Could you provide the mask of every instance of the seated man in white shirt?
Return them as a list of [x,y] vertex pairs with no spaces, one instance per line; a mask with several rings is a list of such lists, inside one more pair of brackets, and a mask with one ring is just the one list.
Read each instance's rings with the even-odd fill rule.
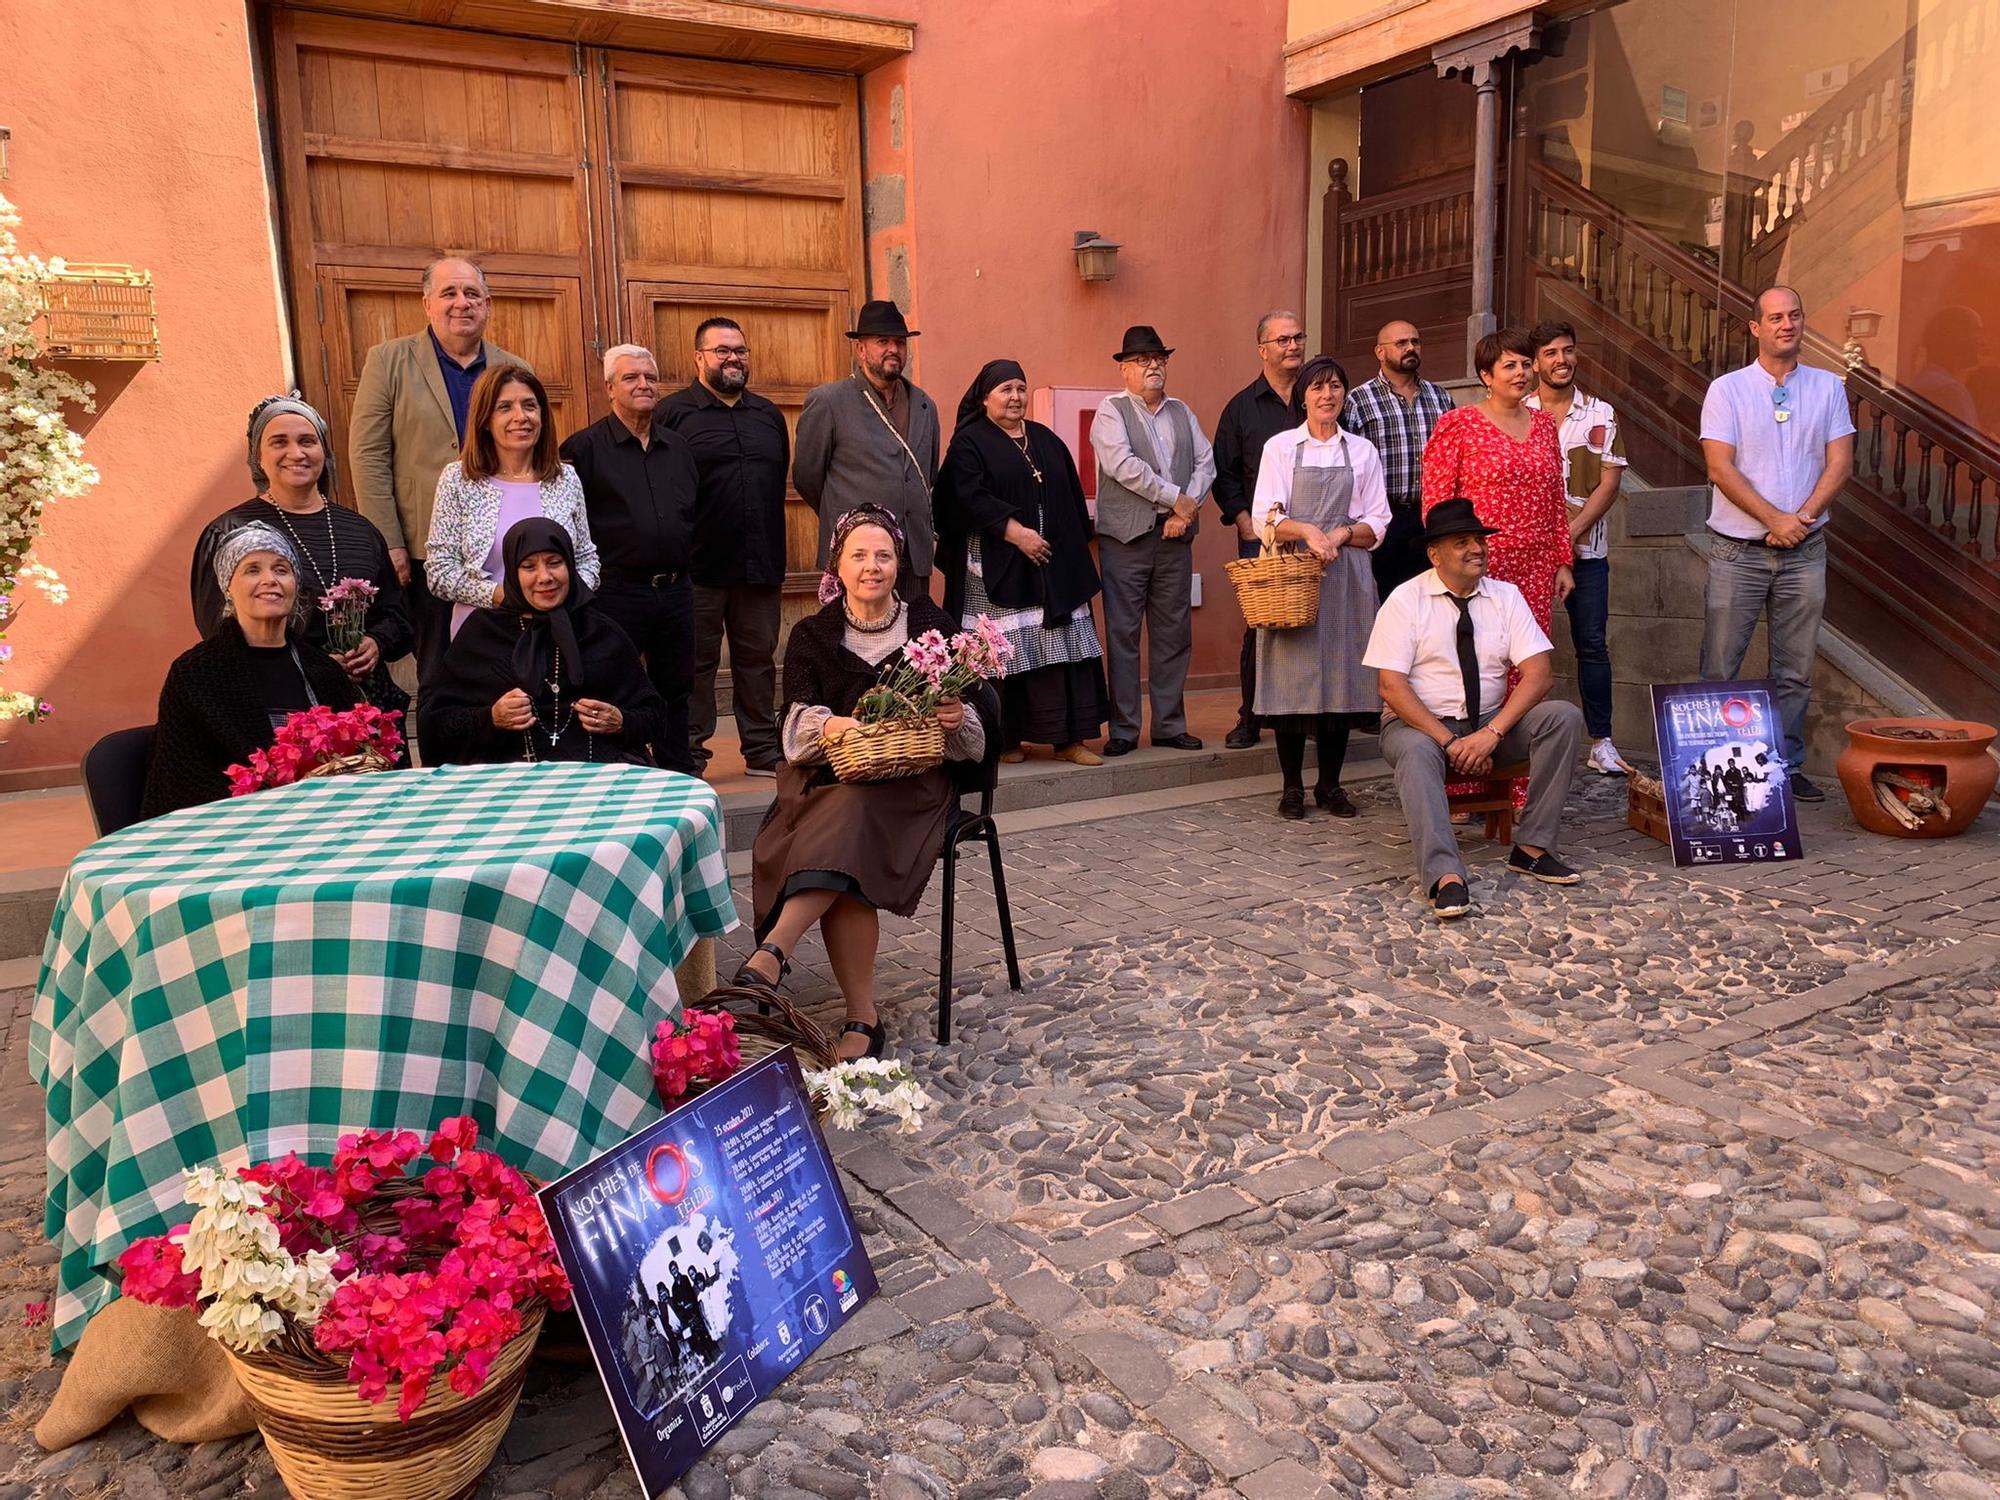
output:
[[[1584,733],[1582,713],[1572,702],[1544,700],[1551,682],[1551,646],[1516,586],[1485,576],[1490,528],[1480,524],[1471,501],[1456,497],[1436,505],[1427,518],[1423,537],[1433,569],[1398,586],[1380,606],[1363,663],[1378,670],[1384,707],[1380,743],[1394,776],[1410,831],[1420,878],[1439,919],[1458,918],[1470,910],[1468,875],[1450,822],[1446,781],[1490,774],[1494,765],[1529,760],[1529,791],[1507,867],[1547,883],[1572,885],[1582,878],[1556,856],[1558,824]],[[1521,674],[1511,694],[1505,688],[1510,666]]]

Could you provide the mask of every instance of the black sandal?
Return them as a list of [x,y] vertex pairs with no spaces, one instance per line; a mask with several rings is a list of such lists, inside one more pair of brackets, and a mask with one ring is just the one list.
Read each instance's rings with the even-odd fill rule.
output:
[[759,943],[753,953],[768,953],[778,961],[779,974],[775,981],[768,979],[751,967],[748,958],[739,966],[731,980],[732,985],[770,992],[774,992],[782,985],[792,966],[787,956],[772,943]]
[[[841,1038],[850,1033],[861,1034],[869,1040],[869,1047],[860,1057],[869,1059],[877,1059],[882,1056],[886,1045],[886,1031],[880,1022],[870,1023],[857,1020],[848,1020],[839,1034]],[[842,1061],[857,1061],[862,1059],[841,1058]],[[836,1054],[840,1050],[837,1037],[836,1042]]]

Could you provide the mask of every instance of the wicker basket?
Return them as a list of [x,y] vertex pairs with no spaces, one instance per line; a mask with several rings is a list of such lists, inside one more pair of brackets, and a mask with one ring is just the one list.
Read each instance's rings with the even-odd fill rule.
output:
[[352,754],[329,758],[320,762],[304,773],[305,778],[327,777],[382,772],[392,769],[392,761],[373,745],[367,745]]
[[[802,1069],[823,1071],[838,1062],[837,1048],[822,1028],[782,995],[752,986],[730,985],[717,987],[690,1009],[728,1010],[735,1018],[742,1065],[746,1067],[788,1044],[796,1049]],[[678,1103],[695,1096],[713,1085],[697,1080]],[[815,1115],[824,1114],[820,1105],[815,1101]]]
[[1255,629],[1300,629],[1317,623],[1323,566],[1309,551],[1276,541],[1275,523],[1266,523],[1262,552],[1258,557],[1229,562],[1226,571],[1235,588],[1246,626]]
[[529,1360],[541,1330],[545,1308],[539,1302],[525,1309],[523,1330],[500,1351],[480,1392],[467,1399],[440,1380],[434,1381],[422,1406],[407,1423],[395,1420],[396,1385],[381,1405],[363,1401],[348,1380],[345,1367],[309,1350],[289,1346],[250,1355],[224,1349],[285,1485],[296,1500],[453,1500],[474,1494],[513,1417]]
[[860,783],[893,780],[918,775],[943,764],[945,732],[934,717],[900,718],[856,726],[823,743],[836,776],[843,782]]

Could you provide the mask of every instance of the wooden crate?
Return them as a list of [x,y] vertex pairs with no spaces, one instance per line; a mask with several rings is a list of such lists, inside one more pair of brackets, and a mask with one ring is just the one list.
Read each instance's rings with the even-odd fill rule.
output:
[[45,324],[41,340],[45,356],[78,360],[150,362],[161,358],[151,274],[125,266],[72,263],[42,279]]
[[1628,775],[1628,826],[1663,843],[1670,843],[1662,783],[1637,774]]

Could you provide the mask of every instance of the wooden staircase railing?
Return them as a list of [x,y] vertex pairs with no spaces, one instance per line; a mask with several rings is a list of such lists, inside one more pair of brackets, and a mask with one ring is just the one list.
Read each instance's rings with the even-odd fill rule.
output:
[[1991,80],[1990,57],[2000,36],[2000,0],[1956,0],[1911,29],[1755,161],[1730,162],[1730,234],[1738,257],[1730,267],[1744,284],[1761,285],[1778,279],[1784,246],[1795,225],[1872,167],[1904,152],[1914,109],[1946,88],[1984,86]]
[[[1996,566],[1996,527],[2000,514],[2000,445],[1865,368],[1849,368],[1844,348],[1809,330],[1807,361],[1845,372],[1846,391],[1857,429],[1856,466],[1830,532],[1829,564],[1853,598],[1839,624],[1866,634],[1878,616],[1900,627],[1904,641],[1942,653],[1936,673],[1911,665],[1913,678],[1939,696],[1972,696],[1976,707],[2000,702],[2000,566]],[[1708,262],[1670,243],[1571,180],[1538,163],[1530,172],[1527,246],[1536,316],[1565,316],[1578,325],[1586,374],[1620,410],[1635,464],[1657,482],[1698,482],[1705,472],[1699,445],[1700,406],[1709,380],[1754,358],[1752,294]]]

